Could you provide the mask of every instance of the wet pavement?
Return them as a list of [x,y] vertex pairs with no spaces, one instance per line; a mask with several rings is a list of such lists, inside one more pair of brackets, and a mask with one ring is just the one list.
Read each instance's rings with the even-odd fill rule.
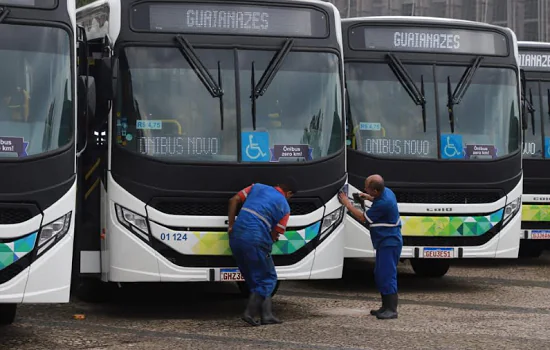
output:
[[[400,295],[399,316],[397,320],[378,320],[369,314],[369,309],[379,306],[379,296],[374,287],[371,262],[351,261],[346,267],[343,279],[330,281],[282,282],[274,301],[274,311],[285,323],[251,328],[238,319],[246,301],[239,295],[237,287],[230,283],[218,284],[183,284],[126,286],[116,292],[111,302],[99,304],[85,303],[75,298],[71,303],[54,305],[22,305],[18,311],[18,316],[14,325],[0,329],[0,350],[53,349],[267,349],[550,349],[550,252],[540,258],[502,261],[488,260],[469,260],[453,265],[447,275],[440,279],[418,278],[407,264],[400,266]],[[74,320],[74,314],[85,314],[85,320]]]

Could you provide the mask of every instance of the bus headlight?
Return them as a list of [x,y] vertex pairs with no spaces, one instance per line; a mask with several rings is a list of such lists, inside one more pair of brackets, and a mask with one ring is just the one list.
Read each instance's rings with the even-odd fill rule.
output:
[[41,227],[38,242],[38,249],[37,256],[41,255],[48,249],[64,237],[68,232],[70,227],[72,211],[63,216]]
[[521,196],[520,196],[507,204],[504,210],[503,219],[503,226],[515,216],[518,212],[521,207]]
[[324,239],[327,235],[333,231],[342,221],[344,209],[343,206],[325,216],[323,219],[320,231],[321,232],[320,236],[320,240]]
[[115,204],[115,207],[118,221],[125,227],[129,230],[135,234],[148,241],[149,241],[149,231],[147,222],[146,218],[128,209],[124,208],[117,204]]

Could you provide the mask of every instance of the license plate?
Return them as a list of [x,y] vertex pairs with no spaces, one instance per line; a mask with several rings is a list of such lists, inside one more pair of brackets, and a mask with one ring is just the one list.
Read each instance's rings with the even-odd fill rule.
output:
[[531,239],[550,239],[550,230],[537,230],[535,231],[531,231]]
[[221,269],[220,272],[220,281],[244,281],[244,278],[238,269]]
[[424,258],[446,259],[449,259],[454,257],[454,248],[424,248]]

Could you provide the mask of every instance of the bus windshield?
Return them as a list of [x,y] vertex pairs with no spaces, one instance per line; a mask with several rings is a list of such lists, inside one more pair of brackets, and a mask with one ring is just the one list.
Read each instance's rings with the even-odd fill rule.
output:
[[219,49],[195,49],[197,56],[224,94],[213,94],[201,80],[200,74],[191,67],[181,51],[173,47],[126,47],[120,55],[120,78],[116,124],[116,142],[126,149],[146,156],[166,158],[181,162],[189,161],[274,162],[314,160],[337,152],[343,145],[340,74],[337,55],[322,53],[290,52],[285,58],[265,91],[252,103],[252,86],[257,84],[277,51],[237,50],[239,66],[236,68],[235,51]]
[[519,132],[519,113],[517,77],[513,69],[491,68],[482,67],[474,70],[471,82],[458,102],[452,99],[467,66],[422,65],[408,64],[403,65],[419,91],[423,89],[423,96],[426,102],[424,114],[421,106],[413,100],[387,63],[348,63],[346,67],[347,85],[350,105],[349,110],[351,147],[363,152],[383,157],[406,158],[461,159],[490,159],[505,156],[518,150],[520,145]]
[[546,159],[550,158],[550,86],[550,82],[546,81],[527,81],[526,86],[525,97],[532,105],[534,109],[533,113],[527,113],[527,129],[525,132],[525,143],[523,151],[524,158]]
[[36,155],[58,149],[73,141],[74,116],[73,111],[73,88],[71,68],[69,35],[61,29],[35,26],[0,24],[0,55],[2,62],[0,66],[0,99],[0,158],[18,158]]

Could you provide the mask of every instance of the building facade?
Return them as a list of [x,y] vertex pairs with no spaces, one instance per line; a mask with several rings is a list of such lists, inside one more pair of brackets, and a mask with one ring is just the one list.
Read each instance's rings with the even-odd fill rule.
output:
[[537,41],[550,41],[550,0],[329,0],[340,9],[341,17],[381,16],[394,15],[444,17],[484,22],[511,28],[516,33],[518,40]]

